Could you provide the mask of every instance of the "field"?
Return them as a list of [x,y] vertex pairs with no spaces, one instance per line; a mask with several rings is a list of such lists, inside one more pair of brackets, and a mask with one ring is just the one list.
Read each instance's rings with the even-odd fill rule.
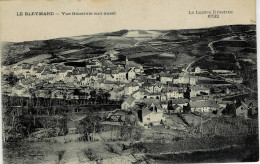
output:
[[226,62],[221,61],[209,60],[201,60],[197,62],[194,65],[194,67],[199,67],[203,69],[215,70],[216,69],[232,70],[235,70],[236,69],[236,65],[233,63],[229,63],[228,61]]
[[[218,151],[215,155],[216,155],[222,152],[226,152],[226,149],[234,149],[228,154],[230,155],[221,157],[229,161],[233,159],[234,161],[251,160],[253,155],[256,155],[255,161],[257,160],[258,140],[256,140],[255,136],[242,137],[238,136],[232,138],[215,136],[211,138],[183,139],[170,143],[142,142],[130,144],[129,142],[115,142],[111,143],[97,142],[72,142],[61,144],[62,143],[40,142],[30,142],[8,143],[4,143],[3,148],[4,152],[3,156],[5,161],[9,163],[65,163],[74,162],[81,163],[98,161],[104,163],[114,162],[127,163],[137,162],[137,160],[142,161],[151,159],[167,161],[194,161],[201,162],[206,159],[212,159],[219,160],[214,158],[187,156],[184,160],[182,157],[187,153],[197,153],[203,150],[203,154]],[[241,151],[236,151],[242,149],[246,150],[242,154]],[[233,153],[235,152],[240,152],[239,156]],[[179,155],[179,158],[174,158]]]
[[186,64],[191,62],[191,61],[195,60],[195,57],[189,56],[188,54],[182,53],[184,54],[178,54],[175,62],[173,62],[173,65],[178,65],[176,66],[180,65],[183,66],[181,65],[186,65]]
[[62,58],[64,58],[68,60],[77,59],[86,59],[99,56],[104,54],[107,51],[100,49],[101,50],[96,50],[89,48],[85,48],[85,49],[72,52],[73,53],[67,53],[62,55]]
[[[130,163],[139,161],[137,160],[143,161],[145,156],[143,155],[134,155],[139,152],[134,152],[127,142],[122,143],[118,142],[113,143],[91,142],[93,143],[85,142],[73,142],[62,144],[58,143],[38,142],[31,143],[25,142],[19,143],[5,143],[3,147],[4,147],[4,161],[11,163],[54,163],[52,164],[61,163],[82,163],[91,162],[93,163],[97,161],[104,163],[111,163],[112,161],[117,164],[118,163]],[[15,147],[19,147],[18,149]],[[146,160],[149,161],[149,159]]]
[[231,146],[223,149],[219,149],[208,151],[196,151],[192,153],[188,152],[168,154],[156,155],[148,155],[148,157],[153,159],[157,162],[162,164],[179,163],[213,163],[240,162],[257,162],[259,157],[258,152],[254,149],[241,147]]
[[47,54],[44,54],[37,56],[26,59],[21,61],[15,64],[18,65],[24,63],[30,63],[37,62],[41,62],[47,59],[51,58],[51,55]]
[[[16,43],[6,43],[3,45],[2,58],[2,65],[9,65],[17,63],[23,60],[41,56],[42,54],[51,55],[53,61],[66,60],[70,60],[85,59],[101,55],[110,50],[116,50],[120,52],[120,54],[125,55],[137,62],[151,66],[164,66],[168,67],[173,65],[178,66],[183,66],[188,63],[201,56],[212,54],[212,50],[209,46],[209,43],[213,42],[212,47],[221,54],[230,54],[235,52],[237,57],[245,59],[255,59],[256,53],[256,49],[255,25],[235,25],[233,26],[224,26],[201,29],[168,30],[163,31],[136,30],[122,30],[113,32],[62,38],[47,40]],[[202,62],[198,66],[204,65],[205,68],[209,68],[216,64],[216,69],[222,65],[214,61],[209,61],[208,64]],[[175,62],[172,61],[170,56],[159,56],[164,53],[167,54],[175,54],[177,58]],[[223,64],[224,69],[228,67],[233,70],[235,66],[224,66],[228,64]]]
[[140,57],[132,58],[132,60],[138,63],[148,66],[163,66],[167,64],[169,64],[174,60],[170,57],[161,57],[160,55],[156,54],[157,55],[152,55],[144,57]]
[[127,37],[134,37],[132,38],[138,37],[142,38],[142,37],[146,38],[146,37],[148,38],[153,37],[157,37],[161,35],[162,33],[163,32],[155,31],[149,31],[141,30],[137,30],[135,31],[128,31],[128,33],[124,36]]

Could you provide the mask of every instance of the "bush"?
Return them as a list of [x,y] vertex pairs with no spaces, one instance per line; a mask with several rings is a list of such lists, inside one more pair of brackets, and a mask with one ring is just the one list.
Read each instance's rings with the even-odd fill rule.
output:
[[61,160],[65,152],[63,149],[62,151],[58,151],[58,155],[59,161]]
[[122,144],[118,144],[114,143],[116,144],[107,144],[107,147],[109,152],[121,155],[121,154],[123,150],[123,145]]
[[89,148],[88,149],[84,149],[83,153],[84,151],[84,155],[85,155],[92,161],[96,160],[97,158],[96,154],[93,153],[93,149]]

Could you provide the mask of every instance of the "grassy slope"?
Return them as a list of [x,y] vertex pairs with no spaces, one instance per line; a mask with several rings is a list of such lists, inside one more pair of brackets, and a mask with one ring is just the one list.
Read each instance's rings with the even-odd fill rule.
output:
[[[156,31],[159,33],[163,33],[166,35],[146,35],[147,31],[138,31],[138,34],[148,36],[144,40],[139,41],[139,45],[143,45],[146,47],[133,47],[137,42],[136,37],[125,37],[128,31],[124,30],[109,33],[86,36],[66,38],[55,39],[40,41],[35,41],[16,43],[7,43],[3,46],[2,59],[2,65],[8,65],[16,63],[22,60],[37,56],[44,54],[52,54],[57,55],[61,52],[69,50],[79,50],[84,49],[84,54],[80,51],[76,51],[66,55],[69,58],[87,58],[87,54],[101,54],[98,52],[108,51],[106,50],[116,49],[126,55],[136,52],[136,48],[139,53],[144,52],[159,52],[165,51],[168,53],[185,53],[191,56],[201,56],[211,52],[207,44],[212,41],[221,39],[232,35],[251,30],[254,30],[251,32],[245,32],[252,37],[248,37],[246,41],[252,45],[255,41],[253,37],[255,33],[253,33],[255,29],[255,25],[237,25],[233,26],[223,26],[210,28],[200,29],[175,30],[163,31]],[[165,44],[147,47],[147,45],[152,45],[149,43],[154,41],[163,41]],[[245,48],[239,51],[248,51],[250,50]],[[165,64],[166,60],[162,61],[162,65]],[[157,65],[154,59],[151,63],[155,62],[155,65]],[[92,51],[98,51],[96,53]],[[158,49],[151,48],[153,47]]]
[[[119,142],[103,143],[105,142],[72,142],[63,144],[46,142],[36,142],[4,143],[3,148],[4,152],[3,156],[6,163],[37,163],[41,162],[50,163],[57,163],[61,161],[73,159],[74,161],[79,160],[101,160],[113,158],[120,159],[122,155],[139,154],[145,154],[152,158],[157,158],[161,159],[166,157],[162,154],[184,153],[200,151],[212,151],[230,148],[234,148],[233,152],[239,150],[240,158],[236,155],[231,153],[228,157],[238,160],[246,159],[253,154],[257,153],[258,149],[258,141],[257,136],[247,136],[225,137],[216,136],[216,137],[207,138],[185,139],[173,142],[161,143],[155,142],[137,143],[130,146],[124,146]],[[171,155],[171,157],[164,160],[173,160],[183,162],[190,159],[174,159],[175,155]],[[200,161],[204,158],[196,159],[196,160]],[[241,151],[242,147],[245,151]]]

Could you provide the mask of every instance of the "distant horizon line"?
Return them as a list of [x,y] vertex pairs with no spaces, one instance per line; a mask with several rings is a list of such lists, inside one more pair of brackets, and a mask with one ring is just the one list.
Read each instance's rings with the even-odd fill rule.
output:
[[107,33],[116,32],[121,30],[136,31],[169,31],[173,30],[177,31],[182,30],[191,30],[207,29],[216,27],[233,26],[256,26],[256,24],[231,24],[227,25],[221,25],[205,27],[193,28],[186,28],[170,29],[129,29],[123,28],[119,30],[116,30],[104,32],[100,32],[89,34],[76,35],[68,36],[54,37],[43,39],[28,40],[20,41],[0,41],[0,43],[19,43],[28,42],[39,41],[43,41],[57,39],[67,38],[74,37],[87,36],[103,34]]

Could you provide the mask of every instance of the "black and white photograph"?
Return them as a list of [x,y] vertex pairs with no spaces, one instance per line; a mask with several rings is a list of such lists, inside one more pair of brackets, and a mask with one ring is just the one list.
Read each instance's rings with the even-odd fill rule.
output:
[[[2,1],[1,12],[1,95],[2,151],[3,163],[8,164],[146,164],[252,162],[259,161],[257,59],[255,0],[238,0],[235,6],[228,2],[224,9],[224,1],[212,0],[213,5],[205,6],[206,0],[196,0],[190,4],[175,0],[162,2],[155,0],[139,2],[134,1],[139,5],[130,9],[127,5],[134,3],[129,1],[113,1],[109,2],[89,0],[63,4],[47,1],[43,3],[27,2],[25,6],[19,7],[19,3]],[[49,8],[50,4],[56,7]],[[177,10],[178,5],[181,9]]]

